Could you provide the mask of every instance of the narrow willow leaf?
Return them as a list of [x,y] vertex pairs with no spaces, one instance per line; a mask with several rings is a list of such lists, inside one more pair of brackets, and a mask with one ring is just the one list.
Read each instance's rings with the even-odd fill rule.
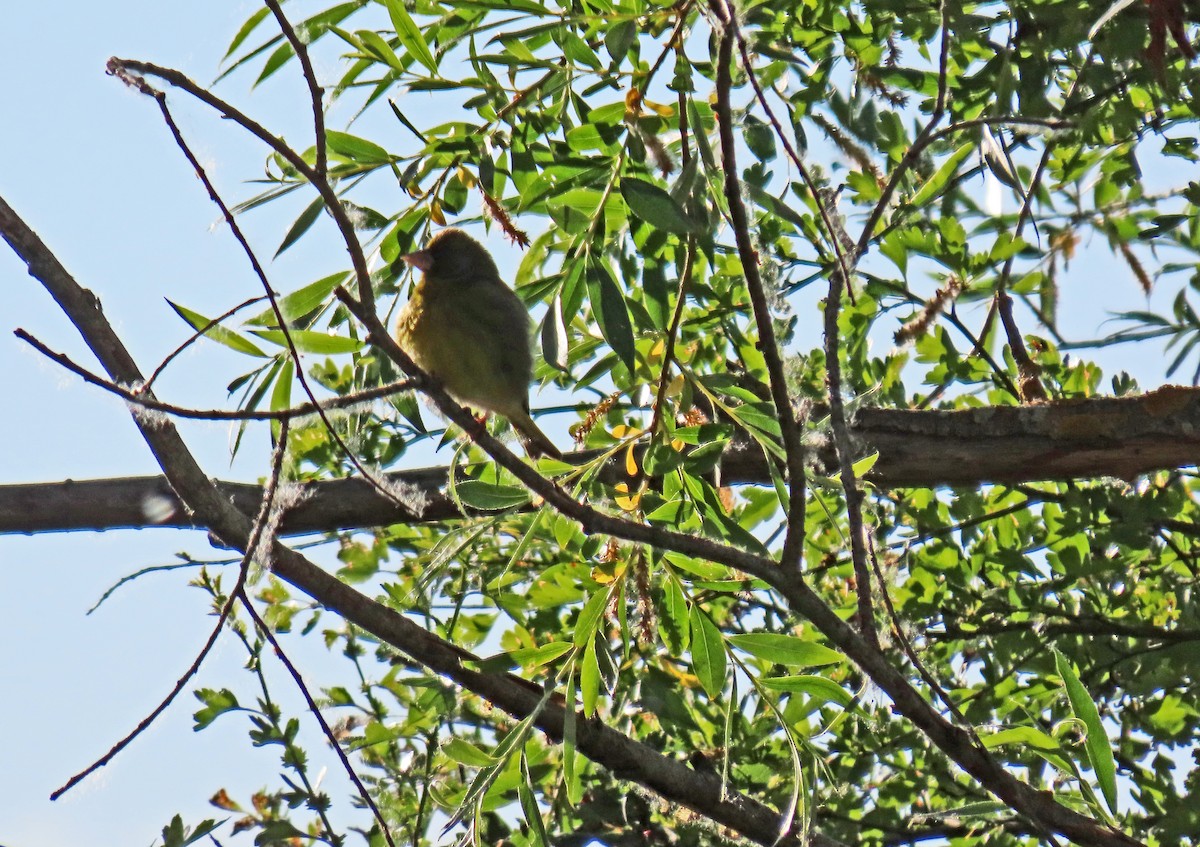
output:
[[981,742],[986,749],[992,749],[1006,745],[1017,745],[1039,751],[1059,753],[1063,747],[1055,738],[1044,732],[1032,727],[1014,727],[981,736]]
[[411,132],[424,143],[428,143],[426,137],[403,113],[396,104],[394,100],[389,99],[388,103],[395,117]]
[[465,480],[457,484],[457,493],[462,502],[473,508],[487,511],[509,509],[524,505],[529,502],[530,496],[528,490],[523,487],[490,483],[477,480]]
[[541,330],[541,342],[543,358],[548,364],[563,371],[567,370],[569,347],[569,340],[562,310],[561,295],[557,292],[543,319]]
[[535,708],[518,724],[509,731],[496,747],[492,754],[492,763],[480,770],[470,784],[460,804],[445,824],[442,831],[447,832],[477,809],[488,789],[505,768],[512,755],[521,748],[529,734],[534,722],[540,714],[554,691],[549,687]]
[[405,65],[387,42],[378,34],[370,30],[360,30],[355,33],[358,39],[370,54],[382,61],[397,72],[403,73],[406,69]]
[[589,262],[587,277],[587,291],[594,315],[603,336],[613,350],[631,372],[635,366],[635,343],[630,317],[624,295],[605,263],[599,260]]
[[265,81],[295,56],[291,43],[284,41],[271,55],[264,65],[263,69],[252,85],[256,87]]
[[306,207],[292,224],[274,255],[277,257],[291,246],[315,223],[324,207],[324,199],[318,196]]
[[576,708],[577,676],[573,667],[568,674],[565,694],[563,748],[563,777],[568,803],[576,807],[581,801],[583,796],[583,786],[577,766],[576,733]]
[[326,131],[326,141],[329,151],[352,161],[367,164],[388,164],[392,162],[393,158],[384,148],[373,142],[348,133],[331,130]]
[[[349,281],[351,277],[347,272],[340,272],[328,276],[307,285],[278,300],[278,305],[285,319],[291,321],[304,317],[326,302],[336,287]],[[269,308],[247,321],[247,324],[270,327],[278,327],[274,309]]]
[[788,666],[802,667],[826,665],[844,661],[843,655],[829,648],[789,635],[773,633],[749,633],[730,636],[729,640],[732,645],[760,659]]
[[487,767],[496,763],[495,757],[466,740],[458,737],[452,737],[440,746],[440,750],[454,761],[467,766],[477,768]]
[[710,697],[715,699],[720,695],[725,683],[727,659],[721,633],[706,615],[693,603],[689,612],[691,635],[691,650],[693,669],[702,686]]
[[525,669],[533,669],[549,663],[574,649],[572,644],[564,641],[553,641],[533,648],[525,648],[511,651],[508,655],[514,661]]
[[760,684],[767,688],[792,693],[802,693],[815,700],[837,703],[844,707],[849,705],[853,699],[851,694],[830,679],[814,675],[795,675],[791,676],[765,677],[759,680]]
[[1074,715],[1085,725],[1087,732],[1085,751],[1109,810],[1114,815],[1118,814],[1118,803],[1115,760],[1109,740],[1102,724],[1099,712],[1094,701],[1082,684],[1069,659],[1062,653],[1055,651],[1056,669],[1062,679]]
[[659,604],[659,627],[666,643],[672,654],[678,655],[688,648],[690,634],[687,603],[682,590],[675,579],[669,579],[664,586],[662,599]]
[[596,638],[588,640],[580,667],[579,686],[583,715],[589,719],[594,715],[600,687],[600,672],[596,647]]
[[777,840],[782,840],[790,830],[800,804],[801,793],[805,783],[803,770],[798,747],[790,730],[785,729],[784,736],[788,743],[792,767],[791,790],[788,801],[781,812]]
[[621,180],[620,190],[631,211],[639,218],[659,229],[676,234],[690,234],[697,230],[695,223],[689,218],[681,205],[665,190],[651,183],[632,177],[626,177]]
[[915,208],[924,208],[930,200],[939,195],[953,178],[962,162],[976,150],[975,143],[968,143],[959,147],[947,160],[921,187],[908,203]]
[[521,780],[518,784],[519,801],[529,827],[532,847],[550,847],[550,842],[547,835],[541,813],[536,800],[536,795],[527,759],[523,751],[520,761]]
[[852,469],[856,477],[860,479],[868,473],[875,465],[879,458],[879,454],[877,451],[858,460],[852,464]]
[[212,321],[196,312],[171,301],[166,300],[173,310],[186,322],[196,330],[202,330],[205,337],[241,353],[265,359],[268,355],[247,339],[240,335],[217,324],[210,325]]
[[251,15],[235,35],[222,59],[228,59],[271,11],[265,6]]
[[[291,403],[295,364],[293,358],[288,358],[284,362],[277,375],[271,397],[270,411],[281,411],[290,407]],[[278,439],[282,425],[280,421],[272,420],[271,425],[273,439]]]
[[605,588],[597,590],[587,601],[580,613],[575,626],[574,641],[575,646],[583,647],[593,638],[598,629],[600,621],[610,599],[609,591]]
[[363,344],[361,340],[345,336],[334,335],[321,331],[290,329],[285,337],[283,330],[271,329],[252,330],[255,336],[281,347],[287,347],[287,337],[290,336],[292,342],[300,352],[328,355],[348,354],[362,350]]
[[409,14],[401,0],[385,0],[386,5],[397,36],[410,55],[436,76],[438,72],[437,62],[419,28]]

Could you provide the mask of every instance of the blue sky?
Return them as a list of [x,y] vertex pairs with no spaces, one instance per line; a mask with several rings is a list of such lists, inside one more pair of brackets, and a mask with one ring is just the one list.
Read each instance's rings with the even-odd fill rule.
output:
[[[186,692],[159,723],[108,767],[53,805],[49,793],[107,749],[154,706],[192,659],[211,626],[206,598],[178,572],[146,577],[123,589],[91,617],[84,613],[113,582],[140,567],[170,562],[178,550],[220,558],[201,533],[149,531],[0,538],[0,614],[6,626],[0,645],[0,846],[45,847],[67,843],[149,844],[176,811],[192,822],[218,814],[205,800],[222,786],[238,798],[275,781],[277,752],[247,749],[244,719],[231,716],[199,736],[190,729],[195,700]],[[201,83],[214,79],[226,43],[256,5],[248,2],[72,2],[9,4],[0,36],[0,104],[8,124],[0,135],[0,193],[47,242],[78,280],[101,297],[107,315],[147,371],[180,341],[185,331],[163,299],[168,297],[209,315],[260,292],[243,257],[172,142],[153,104],[103,72],[109,55],[144,59],[181,69]],[[0,250],[0,393],[9,408],[0,421],[0,484],[150,474],[159,471],[121,403],[65,374],[10,334],[18,326],[89,367],[93,364],[74,329],[6,247]],[[221,188],[233,199],[249,195],[241,180],[262,173],[263,149],[179,94],[172,96],[180,123]],[[1146,307],[1126,269],[1113,263],[1103,244],[1093,244],[1072,270],[1088,283],[1066,291],[1062,312],[1074,336],[1099,334],[1106,309]],[[225,81],[218,91],[302,147],[310,129],[307,95],[292,66],[252,93],[247,74]],[[243,362],[211,344],[186,354],[162,381],[160,395],[210,407],[225,404],[225,384]],[[199,423],[180,427],[203,465],[217,477],[253,480],[267,467],[266,430],[255,429],[236,465],[229,466],[228,426]],[[318,237],[269,266],[273,282],[284,292],[340,268],[344,253]],[[248,686],[237,643],[223,637],[196,684]],[[1105,359],[1135,372],[1146,388],[1159,383],[1164,365],[1156,349],[1112,351]],[[279,216],[251,215],[242,221],[264,256],[270,256],[287,224]],[[317,649],[301,649],[297,656],[312,678],[341,667]],[[299,700],[277,673],[273,690],[298,714]],[[516,260],[500,238],[492,238],[503,268]],[[341,785],[333,756],[326,756],[332,786]],[[325,753],[321,741],[310,734],[310,751]],[[331,127],[348,118],[349,110],[335,111]],[[334,68],[317,65],[327,80]]]

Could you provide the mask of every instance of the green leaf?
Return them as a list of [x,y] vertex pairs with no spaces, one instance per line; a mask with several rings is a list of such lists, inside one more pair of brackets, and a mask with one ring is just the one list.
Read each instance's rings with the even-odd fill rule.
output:
[[1069,659],[1060,652],[1055,651],[1056,670],[1062,678],[1073,713],[1086,727],[1085,751],[1109,810],[1114,815],[1118,814],[1118,803],[1115,759],[1095,702],[1082,684]]
[[260,329],[251,331],[255,336],[281,347],[287,347],[287,337],[289,336],[299,352],[327,355],[337,355],[357,352],[363,348],[363,342],[358,339],[311,330],[289,329],[286,335],[281,329]]
[[196,698],[204,704],[204,708],[194,713],[194,731],[198,731],[207,727],[220,715],[241,708],[233,692],[228,689],[215,690],[211,689],[200,689],[194,692]]
[[568,363],[569,341],[566,325],[563,316],[561,295],[557,291],[543,319],[541,330],[541,342],[543,358],[547,363],[566,372]]
[[526,755],[522,752],[520,761],[521,779],[518,785],[518,792],[520,804],[529,827],[531,838],[531,847],[550,847],[550,841],[547,835],[541,813],[536,800],[535,790]]
[[793,667],[808,667],[839,663],[845,660],[841,654],[827,647],[790,635],[771,633],[748,633],[729,637],[730,644],[762,660]]
[[693,670],[708,695],[715,700],[721,693],[725,685],[727,659],[721,633],[706,615],[694,603],[689,610],[691,637],[691,650]]
[[387,42],[376,32],[369,30],[360,30],[355,33],[356,37],[367,51],[396,71],[401,73],[405,71],[406,67]]
[[[271,411],[281,411],[290,408],[295,367],[293,359],[287,358],[284,362],[277,375],[269,407]],[[280,425],[279,421],[271,421],[273,434],[278,435]]]
[[775,133],[772,126],[751,115],[746,115],[742,125],[742,132],[748,148],[755,157],[764,162],[774,159],[777,154]]
[[228,59],[271,11],[265,6],[253,13],[243,24],[232,40],[223,58]]
[[631,373],[635,367],[635,346],[633,332],[625,297],[603,260],[589,261],[587,276],[587,291],[594,315],[602,335]]
[[580,668],[580,691],[583,716],[590,718],[594,715],[599,694],[600,682],[600,672],[596,647],[596,638],[590,638],[587,643]]
[[523,668],[527,670],[536,668],[551,662],[572,650],[574,644],[564,641],[552,641],[537,647],[517,649],[510,652],[508,656]]
[[493,763],[483,768],[475,775],[461,801],[444,826],[447,831],[473,810],[477,811],[484,796],[505,768],[510,758],[524,744],[535,721],[545,706],[552,693],[552,689],[547,689],[541,700],[530,713],[504,736],[491,754]]
[[626,177],[621,180],[620,188],[623,197],[631,210],[637,217],[661,230],[677,234],[689,234],[697,231],[697,226],[687,215],[682,206],[665,190],[651,183],[632,177]]
[[193,829],[189,830],[183,824],[182,819],[179,815],[175,815],[168,826],[162,829],[163,847],[188,847],[206,838],[209,834],[217,829],[223,822],[218,822],[212,819],[205,819]]
[[765,687],[791,693],[802,693],[815,700],[826,702],[834,702],[844,707],[849,705],[853,700],[852,695],[830,679],[815,675],[791,675],[789,676],[767,677],[758,680]]
[[675,579],[669,579],[664,586],[662,599],[659,605],[659,627],[672,654],[678,655],[688,648],[690,633],[688,615],[688,606],[682,590]]
[[614,63],[619,64],[624,59],[638,34],[636,23],[632,20],[619,20],[611,23],[604,32],[605,47]]
[[274,254],[276,258],[291,246],[315,223],[324,207],[324,199],[318,196],[300,214],[289,229],[279,247]]
[[565,696],[564,722],[562,746],[563,777],[568,803],[574,807],[582,801],[583,787],[578,761],[576,739],[576,711],[577,674],[572,670],[568,675]]
[[[277,301],[279,308],[285,319],[290,322],[307,315],[326,302],[336,287],[349,281],[351,277],[347,272],[339,272],[320,279],[289,294]],[[269,308],[247,321],[250,325],[278,327],[274,310]]]
[[912,206],[920,208],[942,192],[957,172],[960,165],[975,151],[976,147],[975,143],[968,143],[959,147],[949,158],[921,187],[909,202]]
[[390,164],[393,160],[393,156],[376,143],[348,133],[331,130],[326,131],[326,141],[327,147],[330,152],[355,162],[373,165]]
[[458,483],[456,487],[458,496],[465,504],[473,508],[485,511],[494,511],[511,509],[527,504],[530,499],[530,492],[523,487],[490,483],[478,480],[466,480]]
[[168,304],[191,326],[197,330],[204,330],[203,335],[212,340],[238,352],[256,357],[267,358],[266,354],[246,338],[228,329],[193,311],[171,301],[167,300]]
[[255,87],[264,82],[277,71],[293,58],[295,54],[291,44],[285,40],[274,50],[264,65],[263,69],[254,82]]
[[1006,745],[1017,745],[1044,752],[1055,753],[1061,752],[1062,746],[1059,742],[1047,733],[1032,727],[1014,727],[987,734],[981,735],[980,739],[984,747],[989,750]]
[[436,76],[438,72],[438,66],[435,58],[418,27],[409,14],[401,0],[385,0],[395,33],[410,55]]
[[487,767],[496,763],[495,757],[471,743],[461,738],[453,737],[441,745],[440,751],[456,762],[474,768],[480,768]]
[[574,637],[574,644],[581,647],[592,640],[598,628],[600,620],[610,601],[610,595],[607,587],[598,590],[590,597],[581,610],[575,626]]

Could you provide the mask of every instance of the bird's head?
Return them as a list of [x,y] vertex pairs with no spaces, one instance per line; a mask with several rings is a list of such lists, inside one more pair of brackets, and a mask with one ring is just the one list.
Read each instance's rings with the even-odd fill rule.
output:
[[455,228],[446,228],[434,235],[422,250],[403,255],[402,259],[408,264],[423,271],[428,279],[451,282],[466,281],[483,278],[490,279],[499,279],[499,274],[494,261],[484,246],[463,231]]

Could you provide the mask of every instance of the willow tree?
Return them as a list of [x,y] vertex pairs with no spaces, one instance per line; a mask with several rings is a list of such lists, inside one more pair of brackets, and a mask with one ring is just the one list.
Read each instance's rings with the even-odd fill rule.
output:
[[[174,293],[182,343],[205,339],[247,354],[248,372],[229,374],[230,410],[214,414],[156,394],[91,299],[10,207],[0,207],[0,230],[83,333],[106,374],[55,358],[127,400],[166,477],[4,491],[5,530],[149,524],[201,527],[244,558],[196,578],[222,612],[214,637],[241,639],[254,675],[305,636],[347,657],[355,683],[309,680],[312,715],[288,716],[243,680],[199,692],[198,728],[251,711],[251,742],[283,746],[281,784],[252,799],[215,795],[228,823],[173,821],[162,834],[169,845],[251,831],[259,843],[710,843],[741,837],[763,844],[1178,844],[1200,836],[1195,766],[1180,766],[1198,740],[1195,471],[1200,401],[1189,388],[1149,392],[1087,361],[1089,346],[1166,340],[1176,352],[1164,375],[1189,364],[1200,323],[1185,294],[1198,269],[1200,184],[1145,188],[1143,162],[1197,158],[1193,9],[1176,0],[1115,3],[783,3],[479,0],[352,0],[293,21],[269,0],[232,39],[220,95],[168,68],[113,58],[108,72],[157,102],[169,133],[240,241],[270,303],[211,318]],[[481,424],[406,358],[386,326],[412,281],[401,257],[453,222],[511,257],[511,281],[536,318],[543,426],[576,448],[562,461],[514,454],[503,420]],[[1063,338],[1055,316],[1066,263],[1083,250],[1104,252],[1115,271],[1089,295],[1118,302],[1118,287],[1178,285],[1175,314],[1129,313],[1117,334],[1089,343]],[[197,99],[262,142],[267,170],[240,198],[220,197],[170,113],[179,98]],[[262,487],[213,484],[174,429],[172,416],[227,417],[246,433],[270,426]],[[311,93],[311,140],[298,144],[257,123],[247,81],[275,75]],[[261,254],[332,232],[348,251],[345,271],[318,279],[275,279]],[[318,719],[359,789],[352,798],[322,795],[309,771],[335,753],[299,748],[294,727]],[[291,215],[271,246],[246,241],[237,221],[265,205]],[[319,531],[344,565],[335,575],[314,565],[289,538]],[[414,472],[425,447],[438,446],[446,467]],[[1002,203],[978,201],[981,177],[1003,189]]]

